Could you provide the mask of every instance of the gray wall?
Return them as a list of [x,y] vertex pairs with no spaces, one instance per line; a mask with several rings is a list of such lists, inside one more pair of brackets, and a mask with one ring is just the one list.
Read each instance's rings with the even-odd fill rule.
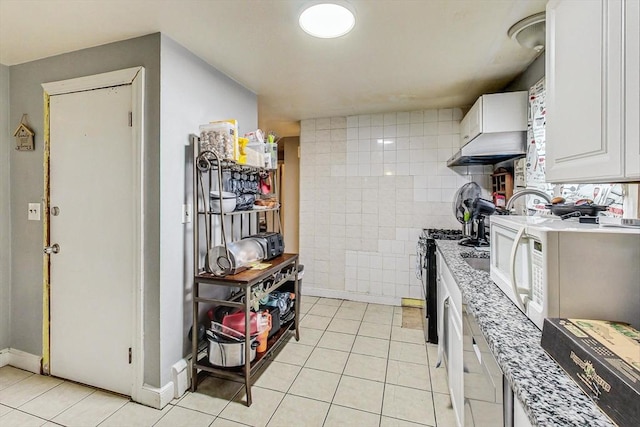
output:
[[37,355],[42,354],[42,222],[27,221],[26,209],[29,202],[40,202],[43,196],[43,91],[40,84],[138,66],[144,66],[146,70],[145,101],[145,213],[145,310],[144,315],[145,339],[148,344],[145,355],[145,382],[155,386],[160,386],[159,340],[159,240],[159,139],[160,101],[159,97],[160,77],[160,33],[78,51],[10,67],[10,123],[18,123],[23,113],[28,114],[30,125],[35,132],[36,151],[32,152],[18,152],[11,149],[11,222],[12,322],[11,347]]
[[14,130],[9,123],[9,67],[0,64],[0,243],[0,350],[10,347],[11,315],[11,273],[10,269],[11,257],[11,246],[6,242],[10,242],[11,236],[10,201],[10,168],[9,157],[13,140],[11,136]]
[[298,156],[300,141],[300,137],[287,137],[281,139],[279,144],[284,144],[284,175],[281,184],[281,196],[283,223],[283,230],[285,246],[286,251],[292,253],[299,253],[299,226],[300,200],[300,160]]
[[171,378],[171,365],[190,352],[190,344],[186,336],[192,322],[192,303],[191,296],[193,271],[192,224],[181,224],[182,205],[186,203],[194,205],[192,187],[192,153],[189,140],[189,135],[199,133],[199,125],[214,121],[234,118],[238,120],[240,134],[255,130],[257,126],[257,96],[211,66],[166,36],[162,34],[161,51],[161,103],[160,186],[161,190],[160,215],[161,244],[160,249],[160,325],[161,383],[166,384]]
[[505,92],[527,90],[545,76],[545,52],[542,52],[529,66],[528,68],[511,82],[502,90]]

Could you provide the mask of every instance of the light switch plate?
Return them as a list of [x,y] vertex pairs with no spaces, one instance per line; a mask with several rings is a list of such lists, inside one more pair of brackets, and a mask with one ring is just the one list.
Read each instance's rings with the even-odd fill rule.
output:
[[40,214],[40,203],[29,203],[28,206],[28,220],[31,220],[38,221],[41,219]]
[[183,224],[190,223],[191,221],[192,212],[192,208],[191,204],[184,204],[182,208],[182,222]]

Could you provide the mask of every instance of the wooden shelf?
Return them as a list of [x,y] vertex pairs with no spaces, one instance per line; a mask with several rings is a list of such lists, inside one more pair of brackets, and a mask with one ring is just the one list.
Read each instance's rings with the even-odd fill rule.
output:
[[[265,359],[281,346],[285,339],[289,336],[289,332],[295,331],[295,318],[286,323],[267,341],[267,350],[261,353],[257,352],[254,360],[250,362],[251,367],[250,371],[251,377],[259,370]],[[195,366],[198,369],[206,371],[215,374],[219,374],[226,377],[235,378],[244,376],[244,367],[242,366],[226,368],[212,365],[207,359],[207,354],[203,357],[198,359],[198,361]]]
[[494,204],[495,202],[495,194],[501,195],[505,197],[505,204],[512,197],[513,193],[513,176],[507,171],[497,171],[492,174],[492,194],[494,194]]

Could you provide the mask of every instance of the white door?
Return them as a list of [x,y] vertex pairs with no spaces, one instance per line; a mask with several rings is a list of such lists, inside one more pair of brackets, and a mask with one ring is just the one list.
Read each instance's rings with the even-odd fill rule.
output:
[[132,108],[132,86],[126,85],[50,96],[50,243],[59,245],[59,252],[50,256],[50,374],[128,395],[132,393],[133,376],[130,353],[133,341],[134,293],[138,273],[136,240],[138,219],[139,191],[137,181],[137,151],[128,115]]

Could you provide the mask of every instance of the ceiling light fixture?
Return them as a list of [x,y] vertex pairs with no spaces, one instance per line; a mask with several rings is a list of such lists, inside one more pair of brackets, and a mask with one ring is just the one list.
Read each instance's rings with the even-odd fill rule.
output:
[[340,4],[330,3],[318,3],[307,8],[300,14],[299,21],[300,27],[307,33],[315,37],[322,38],[334,38],[342,36],[346,34],[352,30],[355,24],[355,17],[353,12],[348,8]]
[[508,36],[517,42],[523,47],[535,50],[537,52],[541,52],[545,46],[545,12],[541,12],[526,18],[518,22],[511,27],[508,32]]

